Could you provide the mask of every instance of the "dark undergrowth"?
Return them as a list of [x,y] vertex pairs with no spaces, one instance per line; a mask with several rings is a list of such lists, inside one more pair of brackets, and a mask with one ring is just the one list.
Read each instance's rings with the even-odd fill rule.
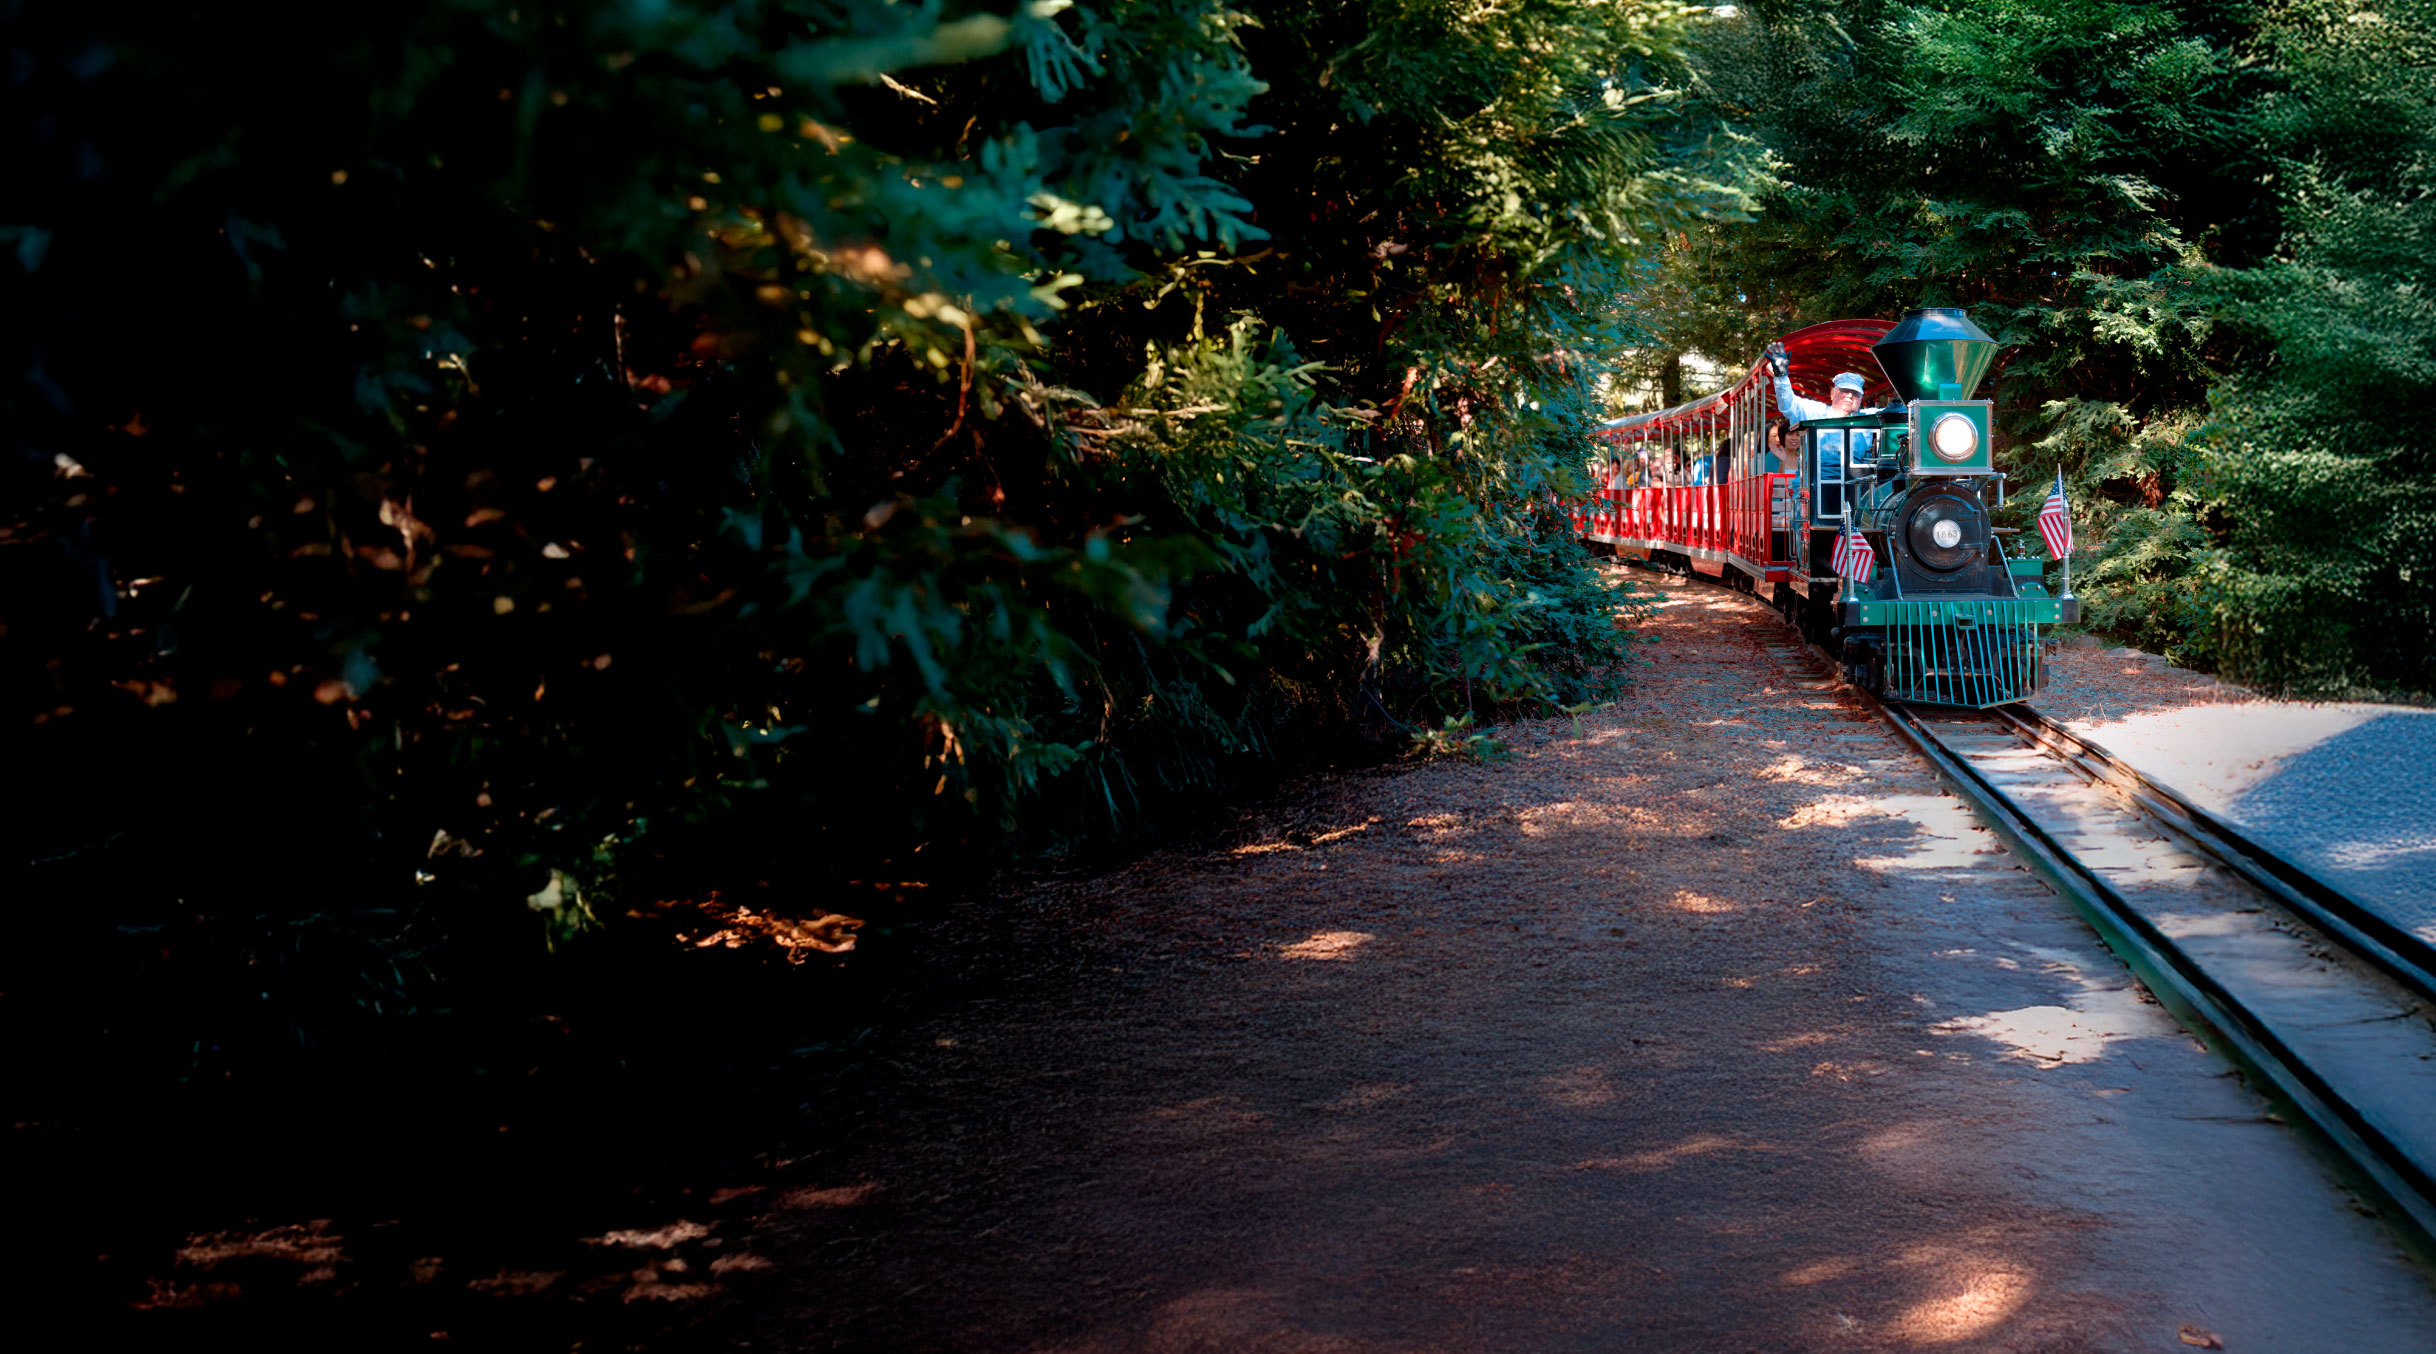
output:
[[[968,877],[959,889],[864,885],[873,916],[851,954],[820,954],[753,920],[791,915],[779,885],[699,855],[661,866],[699,893],[564,949],[482,975],[470,990],[496,995],[405,1023],[381,1021],[241,1067],[213,1054],[278,1046],[259,1037],[199,1051],[187,1075],[97,1087],[82,1075],[73,1033],[53,1029],[13,1071],[27,1102],[57,1096],[66,1112],[17,1124],[11,1136],[13,1274],[49,1305],[92,1313],[91,1334],[147,1346],[237,1343],[252,1348],[429,1348],[688,1347],[717,1271],[668,1269],[669,1251],[802,1174],[789,1166],[884,1128],[905,1087],[889,1052],[911,1027],[1010,990],[1105,984],[1112,918],[1075,915],[1073,884],[1123,866],[1130,852]],[[1256,836],[1302,840],[1340,825],[1337,800],[1368,775],[1393,773],[1376,764],[1303,765],[1300,776],[1238,803],[1204,803],[1193,838],[1210,845]],[[143,1028],[142,999],[172,1005],[191,993],[143,988],[94,995],[87,1014]]]

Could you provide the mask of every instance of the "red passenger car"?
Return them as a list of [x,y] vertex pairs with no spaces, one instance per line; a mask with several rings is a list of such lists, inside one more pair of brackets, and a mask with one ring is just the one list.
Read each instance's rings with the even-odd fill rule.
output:
[[[1594,450],[1628,468],[1647,467],[1636,487],[1603,488],[1575,511],[1576,526],[1585,538],[1664,567],[1715,574],[1793,614],[1811,591],[1812,559],[1822,575],[1835,524],[1843,513],[1841,476],[1822,481],[1814,469],[1773,455],[1765,433],[1778,412],[1772,373],[1762,360],[1724,391],[1668,409],[1614,420],[1597,428]],[[1803,329],[1784,338],[1796,391],[1822,399],[1834,375],[1853,370],[1869,377],[1864,404],[1880,404],[1890,392],[1870,348],[1894,326],[1883,320],[1831,321]]]

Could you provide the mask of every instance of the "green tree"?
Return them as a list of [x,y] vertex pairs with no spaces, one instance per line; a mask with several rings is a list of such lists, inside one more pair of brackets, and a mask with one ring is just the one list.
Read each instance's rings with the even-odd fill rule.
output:
[[2284,205],[2284,237],[2271,260],[2210,276],[2206,290],[2247,345],[2217,392],[2191,484],[2221,545],[2204,555],[2200,591],[2208,609],[2207,638],[2228,670],[2270,686],[2326,695],[2378,689],[2436,693],[2436,578],[2428,543],[2436,533],[2436,468],[2424,412],[2436,380],[2436,305],[2428,296],[2436,251],[2436,122],[2425,93],[2436,76],[2436,10],[2421,2],[2363,8],[2306,2],[2274,6],[2256,51],[2284,85],[2256,109],[2255,129],[2274,157],[2272,175]]
[[871,884],[982,868],[994,843],[1130,831],[1308,741],[1597,697],[1619,680],[1619,602],[1548,508],[1570,489],[1623,269],[1664,225],[1735,210],[1674,54],[1706,12],[1659,2],[1227,7],[1212,0],[1020,4],[462,3],[327,15],[310,66],[221,17],[29,12],[5,112],[21,191],[1,277],[14,511],[0,539],[0,670],[55,792],[18,832],[60,945],[91,960],[28,978],[124,1000],[123,1031],[220,1019],[146,955],[229,995],[230,1047],[284,1037],[315,1001],[390,1011],[430,1001],[429,981],[639,909],[661,856],[794,882],[808,907],[865,912]]

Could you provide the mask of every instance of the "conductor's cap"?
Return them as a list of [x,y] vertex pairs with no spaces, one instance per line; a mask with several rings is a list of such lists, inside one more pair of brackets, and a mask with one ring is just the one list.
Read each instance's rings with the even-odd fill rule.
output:
[[1847,371],[1838,375],[1833,380],[1832,384],[1835,389],[1850,389],[1857,393],[1863,391],[1867,384],[1866,379],[1861,373]]

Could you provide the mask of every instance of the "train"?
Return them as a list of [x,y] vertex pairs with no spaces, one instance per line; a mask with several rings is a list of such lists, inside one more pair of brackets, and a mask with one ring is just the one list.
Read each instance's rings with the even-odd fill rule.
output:
[[[1813,643],[1840,659],[1848,681],[1882,698],[1923,705],[1986,708],[2022,701],[2046,686],[2041,629],[2080,619],[2067,572],[2051,587],[2037,535],[1994,525],[2007,480],[1992,458],[1992,401],[1975,398],[1999,347],[1959,308],[1910,309],[1900,320],[1855,319],[1824,322],[1785,335],[1724,390],[1680,405],[1601,423],[1593,432],[1599,490],[1572,509],[1575,531],[1592,546],[1680,573],[1707,573],[1770,602]],[[1840,377],[1848,389],[1858,374],[1859,405],[1824,416],[1805,390],[1824,392]],[[1839,540],[1867,542],[1867,551],[1851,550],[1845,577],[1834,566]],[[1781,409],[1778,364],[1802,408]]]

